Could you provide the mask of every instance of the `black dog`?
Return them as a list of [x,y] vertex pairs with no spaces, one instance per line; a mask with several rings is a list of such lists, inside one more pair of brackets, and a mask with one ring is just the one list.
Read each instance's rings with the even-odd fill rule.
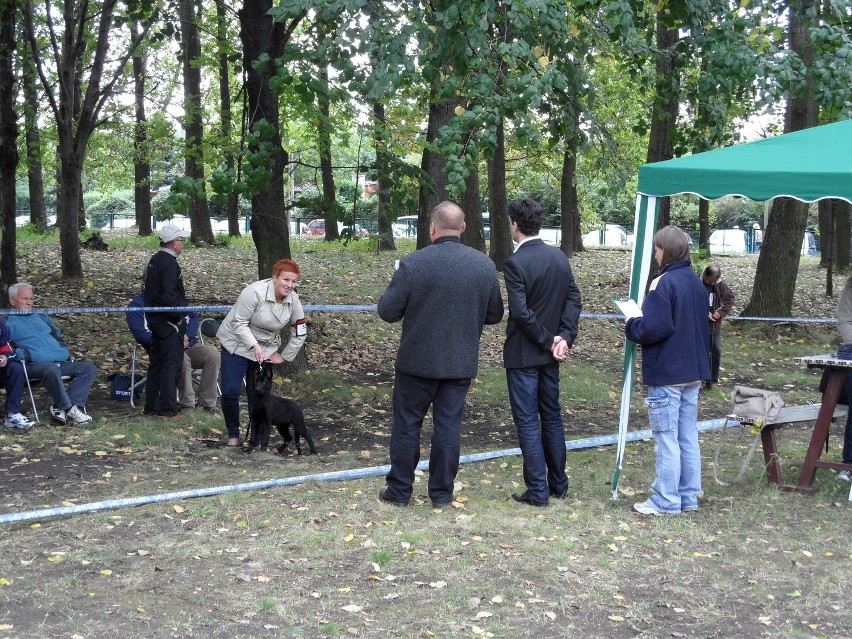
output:
[[267,449],[272,425],[276,426],[279,433],[284,441],[278,451],[279,455],[284,452],[293,438],[290,434],[290,427],[292,423],[295,439],[295,446],[298,454],[301,454],[300,435],[307,441],[311,453],[316,454],[316,450],[311,436],[306,427],[302,409],[295,401],[279,398],[271,394],[273,383],[273,370],[269,364],[251,367],[250,377],[254,387],[253,407],[250,414],[251,436],[247,450],[249,452],[258,447],[262,451]]

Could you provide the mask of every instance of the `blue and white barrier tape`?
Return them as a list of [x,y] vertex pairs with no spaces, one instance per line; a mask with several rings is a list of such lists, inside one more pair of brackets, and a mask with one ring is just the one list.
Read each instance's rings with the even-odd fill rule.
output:
[[[389,465],[379,466],[275,479],[143,496],[116,499],[77,505],[48,508],[0,515],[0,525],[40,520],[56,517],[115,509],[132,506],[136,506],[210,496],[237,491],[260,490],[269,488],[302,484],[309,481],[336,481],[360,479],[375,476],[386,475],[390,469]],[[566,441],[566,450],[577,450],[615,444],[618,438],[616,434]],[[509,456],[518,456],[522,453],[519,448],[514,448],[464,455],[460,457],[460,463],[482,461]],[[704,420],[698,423],[698,431],[709,431],[735,426],[741,426],[739,422],[725,419]],[[648,429],[628,433],[627,440],[634,441],[651,438],[653,433]],[[423,460],[418,464],[417,469],[422,470],[428,469],[428,461]]]
[[[215,313],[227,313],[232,306],[214,305],[203,306],[166,307],[98,307],[52,308],[37,308],[34,312],[50,315],[75,314],[108,313],[189,311]],[[793,322],[798,323],[829,323],[836,324],[836,318],[769,317],[771,318],[756,317],[728,316],[727,320],[736,321],[776,322],[785,323]],[[303,305],[305,312],[340,312],[344,311],[367,312],[374,312],[378,309],[376,305]],[[624,315],[615,313],[581,313],[581,318],[588,319],[603,319],[624,320]],[[0,309],[0,316],[23,314],[19,309]]]

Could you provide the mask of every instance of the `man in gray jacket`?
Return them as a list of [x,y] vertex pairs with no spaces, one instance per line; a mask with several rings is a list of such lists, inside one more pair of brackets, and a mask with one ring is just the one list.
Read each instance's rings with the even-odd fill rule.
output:
[[430,213],[430,237],[433,244],[403,257],[388,287],[378,302],[378,314],[387,322],[403,321],[401,338],[396,360],[393,399],[393,423],[390,446],[391,468],[386,478],[386,486],[378,495],[382,501],[398,506],[407,506],[413,490],[415,470],[419,460],[420,434],[424,417],[431,404],[433,415],[433,431],[429,464],[428,493],[434,508],[447,507],[453,499],[453,487],[459,464],[461,419],[467,392],[478,367],[479,343],[484,324],[496,324],[502,320],[504,309],[494,263],[484,254],[461,244],[460,237],[465,229],[463,210],[446,200],[436,206]]

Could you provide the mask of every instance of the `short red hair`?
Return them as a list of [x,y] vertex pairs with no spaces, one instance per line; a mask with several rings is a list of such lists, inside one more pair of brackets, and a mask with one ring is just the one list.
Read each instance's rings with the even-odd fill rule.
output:
[[277,261],[273,266],[273,277],[279,277],[282,272],[290,272],[300,275],[300,270],[298,264],[292,259],[285,258]]

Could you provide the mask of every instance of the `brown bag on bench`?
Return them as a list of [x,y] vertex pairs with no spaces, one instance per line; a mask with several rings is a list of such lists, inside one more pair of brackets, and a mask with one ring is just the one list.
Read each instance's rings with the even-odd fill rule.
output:
[[[771,391],[743,386],[736,386],[731,396],[731,415],[737,418],[746,418],[759,430],[766,421],[776,418],[784,406],[784,402],[778,393]],[[755,436],[746,454],[739,472],[736,477],[735,482],[741,482],[747,473],[748,467],[761,437],[758,431]],[[717,445],[714,457],[713,472],[714,479],[717,484],[724,486],[729,485],[718,478],[718,474],[721,445],[721,440]]]
[[731,414],[740,417],[746,417],[760,420],[764,423],[777,417],[784,405],[783,401],[778,393],[771,391],[743,386],[735,386],[731,399]]

